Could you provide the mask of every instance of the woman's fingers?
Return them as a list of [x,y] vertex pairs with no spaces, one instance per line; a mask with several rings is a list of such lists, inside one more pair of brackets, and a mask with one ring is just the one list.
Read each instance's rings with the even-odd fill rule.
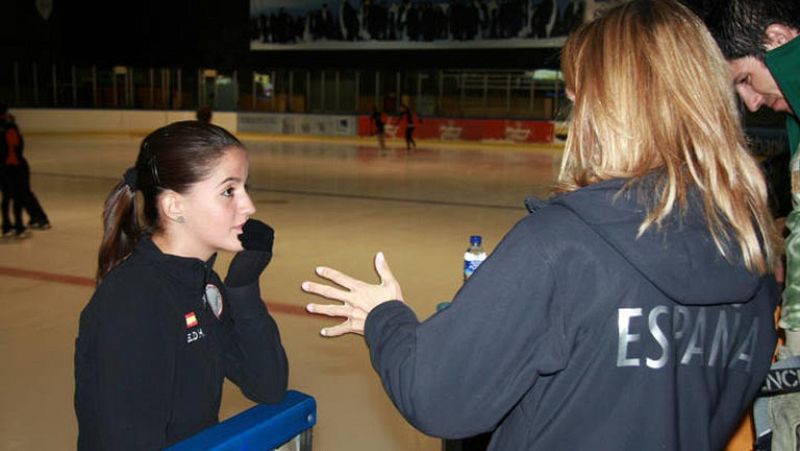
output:
[[334,337],[346,334],[351,332],[355,332],[352,327],[352,323],[348,318],[348,320],[335,326],[324,328],[320,331],[321,335],[327,337]]
[[377,252],[374,263],[376,271],[381,279],[381,285],[389,290],[389,297],[393,300],[398,300],[403,301],[401,290],[398,282],[394,276],[382,252]]
[[301,288],[306,292],[319,295],[331,299],[345,302],[349,291],[323,284],[307,281],[302,283]]
[[319,276],[329,280],[349,290],[359,281],[337,270],[327,267],[317,267],[315,272]]
[[383,253],[382,252],[378,252],[375,257],[374,261],[374,265],[377,272],[380,278],[382,283],[387,282],[393,281],[394,277],[391,271]]
[[345,305],[317,304],[315,303],[309,303],[306,308],[310,313],[321,314],[329,316],[340,317],[348,317],[353,313],[353,308],[349,306]]

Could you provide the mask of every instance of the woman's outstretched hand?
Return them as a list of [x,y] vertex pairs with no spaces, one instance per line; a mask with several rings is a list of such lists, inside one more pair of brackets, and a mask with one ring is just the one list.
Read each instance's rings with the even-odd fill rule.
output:
[[308,304],[307,309],[310,313],[346,318],[343,323],[321,330],[321,335],[331,337],[342,335],[348,333],[357,333],[363,335],[366,318],[373,308],[385,302],[394,300],[403,301],[401,288],[391,271],[382,252],[378,252],[375,257],[374,263],[375,269],[380,279],[380,283],[376,285],[365,283],[331,268],[319,267],[316,270],[317,275],[334,283],[340,287],[336,287],[307,281],[302,283],[302,289],[307,292],[342,302],[343,305],[333,304]]

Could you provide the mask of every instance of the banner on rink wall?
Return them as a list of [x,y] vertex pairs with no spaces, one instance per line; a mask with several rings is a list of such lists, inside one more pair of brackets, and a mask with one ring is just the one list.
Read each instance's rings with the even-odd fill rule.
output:
[[243,113],[238,113],[237,128],[238,132],[250,132],[274,134],[301,135],[342,136],[355,136],[357,132],[357,120],[355,116],[333,115],[274,114],[264,113]]
[[251,50],[319,50],[452,49],[560,47],[566,35],[600,7],[618,0],[432,0],[423,2],[408,0],[250,0],[250,34]]
[[[553,143],[555,135],[555,127],[553,122],[547,121],[514,120],[496,119],[460,119],[424,118],[421,123],[415,124],[414,139],[456,140],[483,141],[497,141],[527,143]],[[403,138],[405,134],[405,124],[392,116],[386,123],[384,130],[387,138]],[[375,130],[369,116],[360,116],[358,120],[358,136],[370,136],[374,134]]]

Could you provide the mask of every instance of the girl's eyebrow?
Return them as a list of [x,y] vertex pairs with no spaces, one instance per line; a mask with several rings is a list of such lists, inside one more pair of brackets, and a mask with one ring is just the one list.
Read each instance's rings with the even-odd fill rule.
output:
[[237,177],[228,177],[225,179],[216,186],[219,186],[225,184],[232,181],[235,182],[241,182],[241,179]]

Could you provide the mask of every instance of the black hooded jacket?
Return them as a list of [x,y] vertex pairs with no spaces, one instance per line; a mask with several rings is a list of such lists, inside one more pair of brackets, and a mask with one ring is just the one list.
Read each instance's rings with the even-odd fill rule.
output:
[[748,272],[740,261],[738,245],[731,246],[730,261],[720,255],[704,222],[702,211],[695,201],[682,218],[677,213],[666,219],[661,228],[651,227],[637,239],[638,229],[645,216],[639,195],[652,192],[652,186],[638,185],[618,196],[626,181],[610,180],[562,195],[520,221],[458,292],[450,307],[421,323],[404,303],[392,301],[375,308],[366,319],[365,334],[373,363],[390,397],[406,419],[426,434],[456,439],[496,429],[490,450],[723,450],[768,370],[776,340],[773,314],[780,296],[773,275],[761,277]]
[[[163,254],[150,238],[140,240],[132,255],[105,277],[81,315],[75,355],[75,405],[79,426],[78,450],[141,450],[160,449],[197,433],[217,423],[224,377],[236,383],[247,397],[256,402],[273,403],[282,400],[287,386],[288,368],[278,329],[260,298],[258,283],[239,288],[226,288],[212,269],[215,256],[207,262]],[[222,309],[218,318],[207,301],[206,293],[216,293],[209,285],[215,286],[222,296]]]

